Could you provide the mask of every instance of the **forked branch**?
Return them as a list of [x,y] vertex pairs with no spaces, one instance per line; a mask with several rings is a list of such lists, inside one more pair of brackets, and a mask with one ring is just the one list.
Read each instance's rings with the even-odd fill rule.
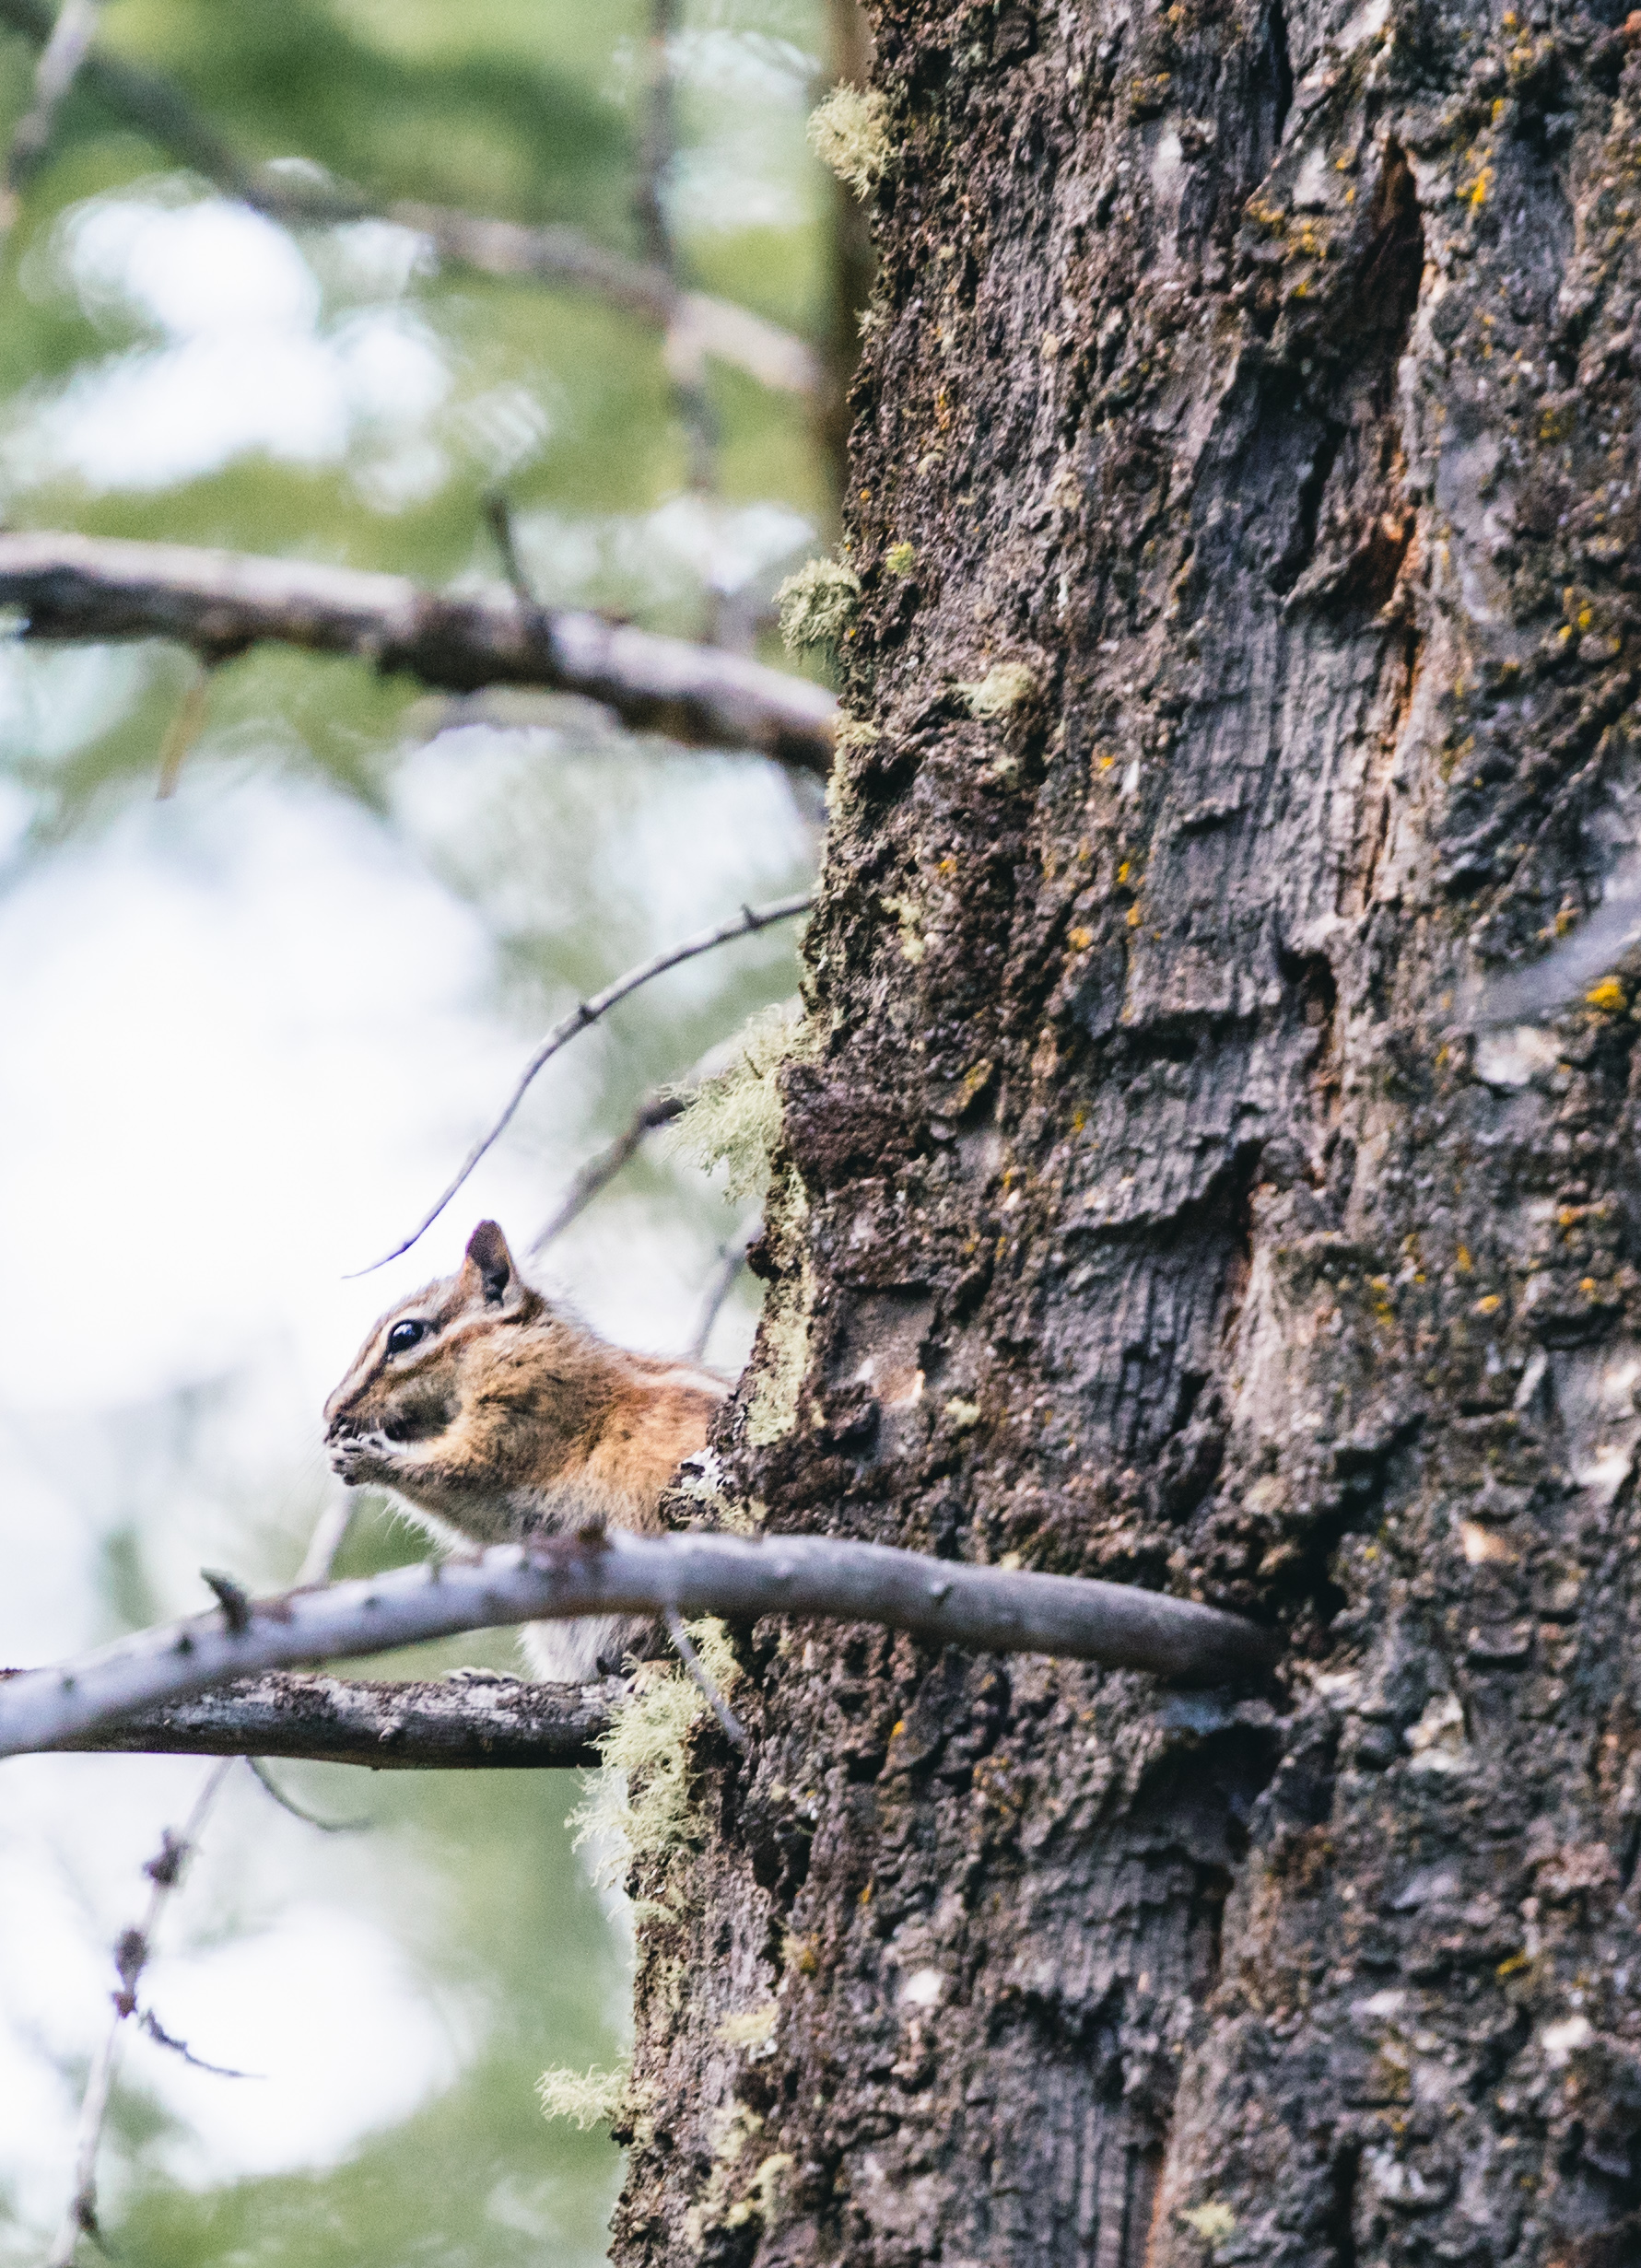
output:
[[1043,1652],[1211,1685],[1259,1673],[1274,1660],[1274,1637],[1238,1617],[1138,1588],[1082,1578],[978,1567],[869,1543],[803,1536],[755,1539],[719,1534],[648,1536],[615,1529],[494,1549],[474,1564],[423,1564],[321,1589],[300,1590],[139,1633],[68,1664],[15,1674],[0,1684],[0,1756],[54,1748],[143,1708],[203,1691],[227,1678],[329,1659],[371,1654],[461,1631],[532,1620],[617,1613],[713,1613],[745,1621],[768,1615],[870,1622],[984,1652]]

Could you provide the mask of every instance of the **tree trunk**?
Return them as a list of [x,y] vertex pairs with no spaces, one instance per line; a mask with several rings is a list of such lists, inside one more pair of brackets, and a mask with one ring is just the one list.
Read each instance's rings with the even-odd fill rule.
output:
[[617,2221],[618,2262],[1155,2267],[1641,2262],[1641,1970],[1627,1894],[1641,1832],[1631,1574],[1641,1350],[1629,980],[1608,980],[1534,1028],[1490,1035],[1466,1010],[1478,982],[1575,931],[1635,840],[1641,19],[1468,12],[1458,0],[1131,12],[904,1],[873,19],[891,155],[878,194],[879,302],[857,389],[849,553],[863,590],[844,656],[855,734],[840,758],[823,897],[807,941],[814,1057],[791,1062],[764,1262],[771,1297],[729,1462],[769,1523],[1170,1588],[1279,1625],[1285,1668],[1268,1692],[1186,1695],[1061,1662],[944,1656],[887,1634],[743,1634],[747,1758],[697,1733],[698,1841],[646,1870],[672,1902],[642,1922],[632,2171]]

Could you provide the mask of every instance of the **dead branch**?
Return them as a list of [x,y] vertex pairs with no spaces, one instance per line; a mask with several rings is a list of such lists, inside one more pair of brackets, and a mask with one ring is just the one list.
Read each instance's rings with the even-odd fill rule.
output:
[[822,687],[739,656],[612,623],[590,612],[522,608],[510,590],[440,594],[401,578],[299,560],[54,532],[0,533],[0,603],[24,612],[29,638],[109,640],[152,637],[173,639],[215,663],[266,640],[367,660],[385,674],[400,671],[442,691],[465,692],[498,684],[531,685],[588,696],[613,710],[626,725],[695,745],[750,748],[822,776],[830,768],[835,702]]
[[240,1629],[218,1611],[143,1631],[64,1665],[14,1673],[0,1683],[0,1756],[53,1748],[148,1707],[202,1692],[223,1680],[270,1669],[379,1652],[465,1631],[611,1612],[712,1614],[747,1621],[768,1614],[873,1623],[983,1652],[1043,1652],[1211,1685],[1265,1669],[1275,1655],[1274,1637],[1240,1618],[1167,1596],[1089,1579],[979,1567],[864,1542],[813,1537],[746,1537],[719,1534],[645,1535],[612,1530],[493,1549],[474,1563],[422,1563],[370,1578],[253,1601]]
[[[408,200],[378,205],[356,190],[308,171],[251,165],[240,157],[166,78],[93,46],[79,63],[79,77],[107,106],[141,128],[177,159],[253,208],[290,224],[333,225],[378,216],[423,236],[441,261],[495,277],[564,284],[591,290],[670,333],[681,332],[698,341],[701,350],[741,368],[770,388],[808,395],[817,386],[817,358],[805,341],[743,308],[706,294],[682,291],[663,268],[611,252],[568,227],[533,227]],[[0,20],[41,46],[53,35],[53,17],[42,0],[0,0]]]
[[416,1229],[407,1237],[356,1275],[369,1274],[409,1250],[440,1216],[508,1126],[537,1074],[575,1035],[592,1025],[618,1002],[660,975],[729,941],[751,934],[806,912],[813,903],[812,894],[801,893],[760,907],[744,906],[731,919],[673,946],[623,975],[593,998],[580,1003],[556,1024],[531,1057],[501,1112],[465,1159],[455,1176]]
[[[44,2268],[73,2268],[83,2238],[101,2243],[97,2210],[96,2165],[125,2024],[138,2013],[137,1988],[152,1951],[156,1931],[168,1900],[178,1887],[209,1811],[232,1764],[225,1760],[208,1774],[181,1834],[164,1829],[158,1852],[144,1867],[152,1888],[142,1923],[123,1932],[113,1950],[119,1988],[112,1995],[113,2016],[93,2063],[82,2100],[76,2146],[73,2192]],[[176,2044],[159,2028],[166,2045]]]
[[98,21],[100,0],[64,0],[37,60],[30,107],[15,128],[0,188],[0,242],[8,234],[18,216],[21,191],[45,157],[60,106],[85,61]]
[[686,1350],[690,1359],[703,1362],[716,1320],[745,1266],[751,1248],[763,1233],[762,1216],[758,1214],[737,1230],[724,1245],[700,1299],[695,1327]]
[[542,1254],[580,1214],[619,1174],[651,1132],[674,1120],[686,1106],[686,1096],[669,1091],[658,1091],[644,1097],[623,1131],[580,1168],[555,1210],[531,1240],[527,1249],[532,1257]]
[[374,1770],[531,1769],[595,1765],[597,1739],[609,1728],[612,1689],[608,1685],[560,1686],[511,1679],[362,1681],[324,1675],[274,1672],[225,1683],[193,1698],[164,1701],[56,1745],[60,1751],[177,1754],[350,1764]]

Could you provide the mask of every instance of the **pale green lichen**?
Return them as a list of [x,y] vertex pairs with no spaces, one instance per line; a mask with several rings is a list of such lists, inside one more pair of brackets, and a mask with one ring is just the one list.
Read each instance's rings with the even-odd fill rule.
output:
[[782,1064],[810,1052],[812,1046],[800,1008],[783,1003],[755,1014],[740,1035],[734,1058],[723,1070],[701,1081],[688,1105],[668,1132],[667,1147],[709,1169],[724,1168],[726,1193],[733,1198],[748,1198],[761,1194],[768,1181],[770,1157],[779,1134],[781,1108],[778,1074]]
[[792,2153],[778,2152],[767,2156],[756,2169],[748,2194],[733,2206],[725,2215],[723,2227],[733,2229],[745,2226],[755,2218],[765,2227],[771,2226],[778,2214],[780,2181],[795,2162]]
[[878,90],[864,91],[840,85],[828,94],[811,115],[807,130],[810,146],[820,159],[859,197],[864,197],[887,169],[891,154],[887,127],[887,107],[885,96]]
[[735,2104],[722,2113],[712,2150],[705,2189],[698,2203],[690,2208],[685,2217],[685,2239],[692,2253],[699,2256],[711,2229],[741,2229],[756,2219],[768,2228],[777,2217],[780,2180],[795,2161],[789,2152],[771,2153],[759,2161],[743,2194],[735,2200],[736,2172],[750,2142],[765,2126],[765,2118],[744,2104]]
[[911,573],[916,560],[915,548],[909,542],[902,541],[888,545],[884,555],[885,568],[893,575],[903,579]]
[[831,558],[812,560],[782,582],[776,592],[781,635],[788,651],[794,652],[803,648],[839,645],[852,623],[861,594],[860,578],[850,567]]
[[834,744],[840,751],[869,746],[876,742],[881,737],[880,728],[865,719],[842,715],[838,719],[834,731]]
[[922,929],[921,910],[915,899],[908,895],[886,895],[882,900],[885,909],[896,917],[901,953],[910,965],[916,966],[925,958],[928,949],[928,942]]
[[1006,716],[1028,699],[1037,688],[1037,678],[1031,668],[1020,663],[1002,663],[994,666],[977,681],[960,681],[955,689],[963,696],[972,717],[987,722]]
[[1181,2212],[1178,2217],[1214,2250],[1233,2235],[1237,2226],[1236,2215],[1226,2205],[1216,2200],[1211,2200],[1199,2206]]
[[630,2065],[625,2063],[610,2070],[591,2069],[581,2074],[565,2067],[548,2068],[538,2079],[535,2091],[545,2118],[568,2120],[582,2132],[613,2122],[626,2105],[630,2077]]
[[779,2003],[771,2000],[756,2007],[732,2015],[723,2019],[717,2028],[717,2037],[728,2045],[753,2047],[764,2044],[771,2038],[778,2025],[779,2014]]
[[[590,1839],[605,1842],[615,1853],[609,1870],[622,1876],[631,1865],[646,1860],[665,1860],[694,1841],[701,1827],[690,1787],[688,1734],[709,1706],[704,1692],[680,1665],[655,1660],[637,1666],[627,1695],[615,1703],[611,1728],[597,1743],[604,1769],[586,1800],[570,1817],[578,1845]],[[686,1627],[707,1675],[721,1694],[727,1694],[741,1674],[722,1622],[709,1617]]]
[[755,1446],[768,1446],[785,1437],[796,1422],[799,1399],[809,1362],[809,1324],[815,1290],[804,1232],[809,1202],[799,1175],[789,1167],[768,1193],[765,1209],[766,1241],[776,1272],[760,1326],[746,1422],[747,1440]]
[[809,1361],[809,1314],[813,1291],[811,1273],[805,1265],[797,1284],[787,1289],[785,1297],[771,1298],[759,1335],[758,1349],[761,1359],[748,1406],[746,1430],[748,1442],[755,1447],[769,1446],[787,1436],[796,1422],[798,1401]]
[[981,1415],[980,1406],[977,1401],[955,1396],[947,1399],[944,1405],[945,1414],[954,1430],[960,1432],[971,1430],[979,1423]]

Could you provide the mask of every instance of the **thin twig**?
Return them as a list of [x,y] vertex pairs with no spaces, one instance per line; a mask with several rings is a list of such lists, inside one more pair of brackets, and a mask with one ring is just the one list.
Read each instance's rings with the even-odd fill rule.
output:
[[164,736],[159,753],[156,801],[167,801],[174,797],[184,761],[203,733],[208,712],[208,670],[196,666]]
[[716,1533],[639,1534],[614,1528],[494,1548],[471,1562],[417,1563],[367,1579],[255,1602],[246,1629],[231,1631],[219,1612],[149,1630],[68,1663],[0,1678],[0,1756],[53,1748],[146,1707],[262,1670],[378,1652],[452,1633],[531,1620],[666,1611],[754,1621],[766,1614],[868,1622],[979,1651],[1059,1654],[1210,1684],[1258,1672],[1274,1660],[1276,1638],[1242,1618],[1140,1588],[1088,1579],[970,1565],[870,1543],[815,1536],[756,1538]]
[[[588,289],[664,330],[686,323],[711,353],[774,389],[809,395],[818,383],[816,356],[807,342],[744,307],[703,293],[681,292],[664,271],[605,249],[573,228],[560,226],[534,227],[404,199],[380,205],[356,189],[327,178],[320,168],[256,167],[244,160],[168,79],[95,46],[81,63],[81,80],[101,101],[143,130],[183,164],[252,207],[287,224],[333,225],[379,217],[422,236],[440,262],[503,279],[524,279]],[[54,20],[41,0],[0,0],[0,20],[39,44],[51,39]]]
[[724,1247],[702,1294],[694,1330],[686,1352],[692,1361],[702,1361],[717,1318],[744,1268],[750,1249],[763,1232],[761,1215],[744,1226]]
[[232,2079],[253,2079],[266,2075],[213,2063],[194,2054],[186,2043],[168,2031],[152,2010],[144,2011],[138,2018],[139,2027],[155,2043],[174,2053],[192,2067],[214,2075]]
[[721,944],[794,918],[811,909],[814,895],[806,891],[756,908],[744,906],[733,918],[667,949],[629,971],[592,999],[581,1002],[551,1030],[527,1062],[501,1112],[467,1156],[448,1187],[411,1233],[366,1268],[352,1273],[369,1274],[410,1250],[443,1211],[510,1122],[536,1075],[573,1037],[594,1023],[615,1005],[660,975]]
[[252,1754],[247,1759],[252,1774],[268,1795],[280,1808],[299,1821],[327,1834],[341,1834],[365,1831],[372,1823],[367,1818],[335,1821],[325,1819],[309,1811],[281,1788],[267,1771],[264,1759]]
[[86,59],[99,18],[99,0],[64,0],[37,60],[30,107],[16,127],[7,155],[0,194],[0,243],[8,236],[19,215],[21,192],[46,155],[59,108]]
[[687,1671],[709,1702],[726,1735],[736,1748],[744,1750],[747,1745],[745,1731],[729,1706],[693,1644],[683,1619],[675,1607],[667,1607],[663,1618],[669,1636]]
[[510,501],[503,490],[494,490],[484,498],[484,509],[508,582],[523,612],[533,617],[544,610],[525,571],[518,547]]
[[44,2268],[73,2268],[83,2237],[102,2244],[97,2214],[96,2167],[125,2024],[137,2011],[137,1987],[153,1948],[155,1933],[169,1899],[176,1889],[216,1797],[232,1767],[230,1759],[216,1765],[207,1775],[180,1835],[164,1830],[158,1853],[144,1867],[153,1887],[141,1923],[123,1933],[114,1950],[120,1987],[112,1996],[113,2017],[92,2065],[82,2101],[74,2164],[74,2191]]
[[180,641],[209,663],[232,658],[264,639],[361,659],[386,674],[404,672],[433,688],[462,693],[494,684],[527,685],[580,695],[606,706],[631,730],[658,731],[688,745],[755,748],[784,763],[825,776],[830,765],[836,703],[824,688],[739,655],[660,636],[578,610],[522,610],[510,590],[440,594],[401,578],[299,560],[53,532],[0,533],[0,603],[23,612],[29,638],[104,640],[159,637]]
[[674,1120],[686,1106],[686,1096],[668,1089],[651,1093],[640,1102],[625,1129],[580,1168],[556,1210],[528,1244],[530,1256],[538,1257],[587,1208],[619,1174],[651,1132]]

